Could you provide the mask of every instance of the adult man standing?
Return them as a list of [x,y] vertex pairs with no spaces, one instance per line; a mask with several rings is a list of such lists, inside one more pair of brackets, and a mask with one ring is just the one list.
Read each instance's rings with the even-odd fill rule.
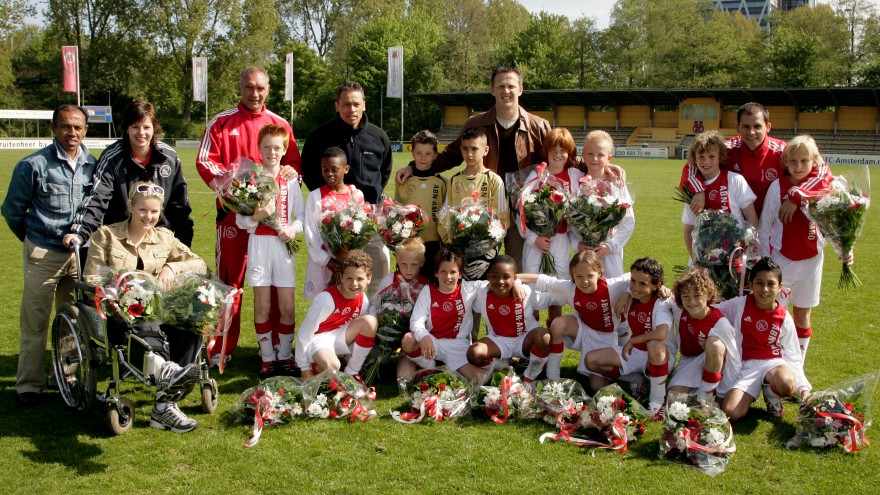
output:
[[[495,105],[486,112],[472,116],[465,122],[457,139],[436,156],[430,173],[435,174],[459,166],[463,159],[461,151],[461,136],[465,130],[476,127],[483,127],[486,132],[489,149],[488,155],[484,159],[485,166],[507,181],[507,173],[517,173],[541,162],[541,150],[544,137],[551,127],[547,120],[529,113],[518,104],[523,91],[522,77],[519,71],[512,67],[502,66],[495,69],[492,75],[492,93],[495,98]],[[505,252],[514,258],[521,267],[523,239],[516,228],[508,228],[505,240]],[[397,175],[397,181],[402,184],[412,173],[412,167],[404,167]]]
[[[202,138],[196,162],[197,169],[203,180],[214,189],[214,180],[220,178],[236,166],[239,159],[248,159],[256,163],[262,163],[259,151],[258,133],[263,126],[270,124],[280,125],[290,133],[290,144],[281,164],[291,166],[298,174],[301,170],[301,157],[289,123],[281,117],[267,109],[264,103],[270,89],[268,75],[265,69],[258,67],[248,67],[241,74],[239,82],[240,101],[236,107],[217,114],[208,125]],[[216,265],[218,278],[223,282],[237,288],[242,288],[247,257],[248,232],[236,227],[235,216],[222,207],[218,200],[217,209]],[[233,303],[233,317],[226,336],[225,355],[229,355],[236,349],[240,331],[240,313],[241,295]],[[223,345],[223,338],[216,340],[210,351],[212,362],[217,365]],[[282,173],[288,180],[294,176],[289,167],[282,167]]]
[[14,169],[7,195],[2,205],[2,214],[13,233],[23,242],[24,282],[20,312],[20,349],[16,382],[16,390],[19,403],[24,406],[34,406],[40,403],[40,392],[45,383],[44,361],[53,297],[56,309],[73,300],[73,286],[78,268],[72,252],[63,245],[63,237],[69,232],[79,203],[90,193],[96,161],[82,143],[87,129],[87,115],[84,109],[71,105],[62,105],[55,110],[50,125],[54,138],[50,145],[21,160]]
[[[307,138],[302,158],[303,166],[303,180],[310,191],[326,185],[321,170],[320,158],[323,151],[332,146],[338,146],[346,153],[350,170],[344,179],[346,184],[352,184],[363,192],[365,201],[374,204],[378,202],[391,175],[392,158],[389,138],[382,129],[368,121],[365,111],[365,97],[363,87],[358,82],[346,82],[337,89],[335,105],[337,115],[335,119],[313,131]],[[376,236],[364,250],[373,260],[373,274],[368,295],[373,297],[378,286],[388,273],[389,267],[389,254],[380,237]]]

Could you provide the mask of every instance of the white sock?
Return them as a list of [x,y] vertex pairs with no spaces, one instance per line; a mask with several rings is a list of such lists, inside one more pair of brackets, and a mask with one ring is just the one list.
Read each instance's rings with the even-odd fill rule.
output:
[[[359,334],[353,346],[352,354],[344,371],[347,373],[352,375],[359,374],[365,360],[372,349],[374,341],[374,337],[369,337]],[[369,343],[369,346],[361,345]]]
[[155,377],[158,377],[159,370],[161,369],[162,365],[166,362],[164,358],[152,352],[147,352],[145,355],[145,371],[146,375],[151,375]]
[[432,359],[428,359],[421,355],[415,356],[415,357],[407,355],[408,358],[416,364],[419,368],[426,369],[431,369],[436,367],[436,361]]
[[295,336],[292,332],[291,334],[279,334],[279,343],[277,347],[277,356],[278,360],[283,360],[292,358],[292,347]]
[[264,362],[270,362],[274,361],[276,357],[275,350],[272,344],[272,337],[271,332],[260,334],[256,334],[259,346],[261,359]]
[[526,369],[523,374],[525,378],[529,380],[534,381],[541,372],[548,361],[550,356],[538,357],[534,353],[530,353],[529,365]]
[[716,389],[718,384],[717,382],[713,382],[701,381],[699,391],[707,395],[714,393]]
[[805,360],[806,355],[807,351],[811,338],[812,337],[807,337],[803,338],[798,338],[801,352],[802,356],[802,360],[806,361]]
[[555,353],[551,352],[548,357],[546,363],[546,375],[548,379],[559,379],[561,374],[561,361],[563,356],[563,352]]
[[668,375],[665,375],[657,377],[650,376],[649,379],[650,385],[649,400],[649,404],[661,404],[665,401],[666,387],[665,385]]

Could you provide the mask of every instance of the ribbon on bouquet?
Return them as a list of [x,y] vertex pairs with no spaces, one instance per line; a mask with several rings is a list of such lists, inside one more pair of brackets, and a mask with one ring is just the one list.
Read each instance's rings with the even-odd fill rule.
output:
[[842,437],[841,442],[847,452],[854,452],[860,450],[859,445],[859,437],[863,441],[865,445],[870,445],[867,437],[862,433],[864,428],[864,424],[852,415],[843,413],[832,413],[816,410],[817,414],[822,417],[838,420],[851,424],[846,434]]
[[221,336],[225,336],[232,319],[233,309],[235,298],[242,294],[243,290],[239,288],[234,288],[223,300],[225,307],[223,314],[214,333],[210,338],[206,345],[207,356],[219,355],[218,368],[220,375],[225,371],[227,338],[223,338],[221,348],[218,352],[214,352],[217,342],[217,338]]
[[[522,228],[522,231],[526,231],[526,221],[524,211],[524,207],[522,199],[522,195],[520,193],[520,198],[518,198],[518,207],[520,220]],[[544,171],[547,166],[547,162],[543,162],[536,166],[536,177],[533,181],[541,181],[544,174]],[[523,189],[527,186],[524,184]]]
[[439,394],[433,394],[423,399],[419,405],[418,409],[413,408],[411,411],[402,413],[395,411],[391,412],[392,418],[402,423],[411,424],[421,422],[427,414],[439,422],[444,418],[443,409],[437,405]]
[[[349,416],[349,422],[362,421],[366,421],[377,416],[377,412],[361,404],[360,398],[355,398],[355,406],[352,410]],[[372,402],[376,397],[375,387],[369,387],[366,392],[365,397]]]
[[123,310],[118,303],[119,298],[122,294],[122,287],[130,277],[143,276],[143,272],[130,271],[121,273],[114,278],[114,283],[109,286],[99,286],[95,287],[95,306],[99,316],[106,321],[107,317],[103,311],[102,306],[104,302],[109,304],[116,314],[131,324],[136,319]]
[[[500,424],[505,422],[509,417],[508,397],[514,385],[514,381],[510,376],[506,376],[499,385],[499,389],[501,394],[501,405],[498,411],[494,412],[490,412],[490,406],[486,406],[486,412],[493,421]],[[503,411],[503,418],[501,415]]]
[[270,414],[276,410],[272,405],[272,395],[268,392],[262,389],[256,389],[247,402],[255,404],[255,412],[253,432],[252,437],[241,446],[244,448],[251,448],[257,444],[261,436],[264,425],[264,420],[268,420]]
[[575,431],[577,426],[575,423],[565,424],[559,433],[555,434],[551,433],[545,433],[539,437],[539,442],[543,444],[548,439],[554,441],[564,440],[579,447],[595,447],[622,452],[626,452],[628,448],[628,443],[625,425],[627,420],[621,414],[617,414],[608,431],[607,437],[608,441],[607,443],[581,438],[571,436],[571,433]]
[[676,440],[682,440],[685,445],[685,451],[696,451],[708,453],[714,455],[732,454],[736,452],[736,446],[730,446],[733,440],[733,432],[732,427],[728,422],[727,427],[728,431],[724,443],[718,446],[709,446],[700,444],[696,441],[700,430],[687,427],[680,430],[675,433]]

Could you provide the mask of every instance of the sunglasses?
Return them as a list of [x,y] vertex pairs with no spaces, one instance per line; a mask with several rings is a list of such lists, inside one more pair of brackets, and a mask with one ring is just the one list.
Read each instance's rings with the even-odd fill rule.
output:
[[135,187],[135,192],[140,193],[152,194],[164,197],[164,189],[158,185],[150,184],[140,184]]

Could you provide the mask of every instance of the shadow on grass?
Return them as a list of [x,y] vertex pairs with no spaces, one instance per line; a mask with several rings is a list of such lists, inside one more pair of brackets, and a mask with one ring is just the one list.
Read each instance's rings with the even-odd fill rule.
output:
[[[3,419],[3,426],[0,430],[0,437],[4,443],[20,440],[23,444],[21,455],[35,463],[51,465],[61,465],[76,472],[79,477],[104,472],[108,466],[93,460],[104,452],[100,446],[83,439],[96,439],[110,435],[97,417],[92,417],[94,411],[84,414],[73,413],[65,404],[57,391],[47,391],[41,394],[41,405],[30,408],[23,408],[18,403],[14,386],[14,374],[0,381],[0,415]],[[18,358],[17,354],[0,356],[0,369],[15,368]]]

